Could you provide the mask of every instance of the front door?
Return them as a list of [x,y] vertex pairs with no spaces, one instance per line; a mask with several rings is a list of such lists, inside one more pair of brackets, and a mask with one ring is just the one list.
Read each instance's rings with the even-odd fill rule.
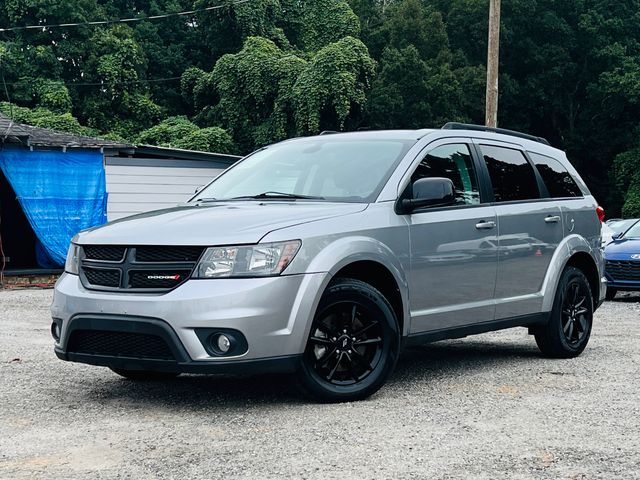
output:
[[423,177],[444,177],[453,180],[457,198],[456,205],[443,208],[425,208],[408,215],[411,247],[411,267],[409,277],[409,286],[411,313],[411,333],[434,331],[465,325],[490,321],[494,318],[494,292],[497,263],[497,220],[494,208],[481,202],[477,171],[469,144],[465,142],[448,143],[444,140],[432,145],[411,176],[411,183]]

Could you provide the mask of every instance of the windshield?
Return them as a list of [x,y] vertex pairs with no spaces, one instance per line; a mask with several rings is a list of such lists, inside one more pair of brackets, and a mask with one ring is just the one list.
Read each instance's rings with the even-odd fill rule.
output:
[[634,226],[629,229],[623,236],[625,237],[623,238],[640,238],[640,222],[637,222]]
[[608,226],[615,232],[620,233],[618,232],[623,232],[631,226],[638,220],[636,219],[627,219],[625,220],[618,220],[608,223]]
[[398,163],[415,141],[388,139],[347,139],[329,135],[325,137],[316,137],[280,143],[257,152],[237,164],[221,175],[195,196],[195,200],[225,200],[256,197],[262,200],[273,198],[292,198],[348,202],[373,202]]

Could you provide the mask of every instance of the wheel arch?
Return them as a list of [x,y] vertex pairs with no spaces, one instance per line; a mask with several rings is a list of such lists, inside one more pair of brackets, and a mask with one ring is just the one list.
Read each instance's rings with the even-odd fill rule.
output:
[[346,278],[357,279],[370,285],[379,291],[389,302],[396,316],[399,326],[400,331],[404,332],[404,319],[405,309],[400,288],[390,270],[384,264],[371,260],[359,260],[343,266],[332,278]]
[[567,266],[572,266],[581,270],[587,278],[592,292],[594,308],[598,306],[601,293],[600,290],[600,279],[601,273],[598,267],[597,260],[593,257],[600,258],[594,252],[587,240],[578,235],[572,235],[564,239],[563,243],[557,248],[542,289],[544,295],[542,311],[546,312],[551,310],[560,279],[562,273]]
[[378,240],[366,237],[346,237],[338,240],[326,246],[313,260],[309,266],[308,271],[324,271],[330,273],[318,296],[322,295],[332,280],[342,277],[358,279],[371,285],[382,293],[390,303],[396,315],[402,335],[405,336],[409,330],[408,286],[404,270],[399,259],[388,246]]
[[597,305],[599,300],[600,293],[599,291],[600,285],[598,269],[594,260],[588,253],[581,251],[573,254],[567,261],[565,267],[570,266],[580,269],[585,275],[589,283],[592,294],[594,309]]

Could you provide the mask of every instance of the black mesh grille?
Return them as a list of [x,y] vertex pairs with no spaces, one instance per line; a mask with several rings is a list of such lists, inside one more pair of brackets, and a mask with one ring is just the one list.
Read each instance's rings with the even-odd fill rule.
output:
[[126,248],[118,246],[96,246],[83,246],[85,256],[87,259],[105,261],[112,261],[117,262],[121,261],[124,257],[125,252]]
[[109,287],[118,287],[120,284],[120,271],[116,269],[96,269],[87,267],[83,267],[83,272],[86,277],[88,282],[93,285]]
[[129,284],[131,288],[172,288],[178,285],[184,281],[189,277],[191,270],[185,270],[137,271],[133,270],[129,272]]
[[179,246],[174,247],[154,246],[145,246],[141,247],[136,247],[136,254],[135,258],[136,262],[194,262],[198,260],[204,249],[203,247]]
[[605,265],[606,273],[611,276],[615,280],[632,281],[636,280],[640,281],[640,261],[612,260],[607,260]]
[[157,335],[137,333],[94,330],[75,330],[70,336],[67,347],[68,352],[120,357],[128,357],[146,359],[173,360],[174,356],[165,340]]
[[83,247],[85,254],[81,264],[81,278],[85,287],[100,289],[101,287],[118,288],[122,291],[148,289],[152,289],[157,292],[170,290],[187,281],[205,247],[183,246],[99,246],[91,245]]

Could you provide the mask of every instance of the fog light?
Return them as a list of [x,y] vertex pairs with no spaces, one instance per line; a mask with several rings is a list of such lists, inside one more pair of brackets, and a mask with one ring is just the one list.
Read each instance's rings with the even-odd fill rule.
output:
[[226,353],[230,350],[231,346],[231,342],[229,338],[225,335],[224,334],[220,334],[217,339],[217,346],[221,353]]
[[51,325],[51,332],[52,336],[57,343],[60,340],[61,330],[61,323],[58,321],[54,320]]

